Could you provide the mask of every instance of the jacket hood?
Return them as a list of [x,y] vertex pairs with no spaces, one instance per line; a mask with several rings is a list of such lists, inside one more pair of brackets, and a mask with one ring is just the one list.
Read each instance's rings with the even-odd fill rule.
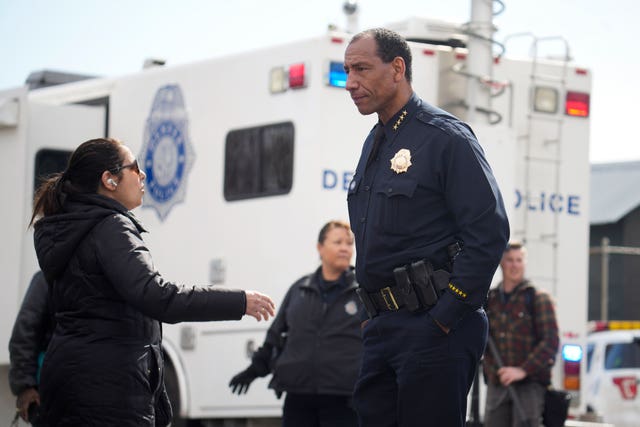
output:
[[138,221],[125,207],[115,200],[96,194],[77,194],[68,196],[60,213],[44,217],[34,224],[34,244],[38,261],[47,281],[51,283],[63,274],[71,258],[80,244],[97,224],[107,217],[116,214],[122,214],[130,218],[140,232],[145,231]]

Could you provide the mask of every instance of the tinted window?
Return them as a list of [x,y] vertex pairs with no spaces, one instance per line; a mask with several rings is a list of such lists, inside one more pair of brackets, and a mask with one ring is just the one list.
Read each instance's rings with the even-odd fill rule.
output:
[[294,127],[292,122],[282,123],[230,131],[226,139],[225,152],[224,197],[229,201],[284,194],[288,193],[292,187],[294,139]]
[[52,174],[64,171],[66,169],[68,161],[73,151],[66,150],[40,149],[35,156],[34,179],[34,193],[44,180]]
[[615,343],[607,345],[605,353],[605,369],[640,368],[640,341],[636,340],[634,342],[622,343]]

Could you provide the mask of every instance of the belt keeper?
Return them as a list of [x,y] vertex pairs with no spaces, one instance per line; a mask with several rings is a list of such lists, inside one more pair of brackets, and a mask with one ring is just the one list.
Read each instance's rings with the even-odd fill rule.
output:
[[370,296],[366,290],[362,288],[359,288],[355,291],[362,302],[367,313],[370,319],[375,318],[378,314],[378,310],[375,303]]

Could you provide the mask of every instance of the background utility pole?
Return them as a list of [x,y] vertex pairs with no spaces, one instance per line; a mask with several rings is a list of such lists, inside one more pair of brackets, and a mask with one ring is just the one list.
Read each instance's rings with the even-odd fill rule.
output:
[[[469,79],[467,93],[467,103],[469,107],[467,115],[467,121],[473,123],[477,121],[476,112],[478,108],[489,110],[491,99],[489,89],[481,83],[480,77],[491,80],[493,73],[493,35],[496,29],[493,23],[493,2],[484,0],[472,0],[471,20],[467,29],[470,33],[468,47],[467,72],[476,78]],[[485,123],[489,123],[489,116],[483,114],[481,119]]]
[[610,239],[607,237],[603,237],[601,241],[601,247],[590,247],[590,254],[601,254],[601,320],[605,321],[608,320],[609,294],[609,264],[610,254],[633,255],[640,255],[640,248],[634,247],[614,246],[610,246]]

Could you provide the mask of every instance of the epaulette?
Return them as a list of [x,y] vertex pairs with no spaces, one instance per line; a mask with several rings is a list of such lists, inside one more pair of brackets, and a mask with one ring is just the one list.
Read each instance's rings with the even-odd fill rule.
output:
[[432,126],[440,130],[449,136],[465,138],[474,137],[474,133],[468,125],[453,116],[441,115],[433,115],[425,111],[420,111],[416,114],[416,118],[420,121],[430,126]]

